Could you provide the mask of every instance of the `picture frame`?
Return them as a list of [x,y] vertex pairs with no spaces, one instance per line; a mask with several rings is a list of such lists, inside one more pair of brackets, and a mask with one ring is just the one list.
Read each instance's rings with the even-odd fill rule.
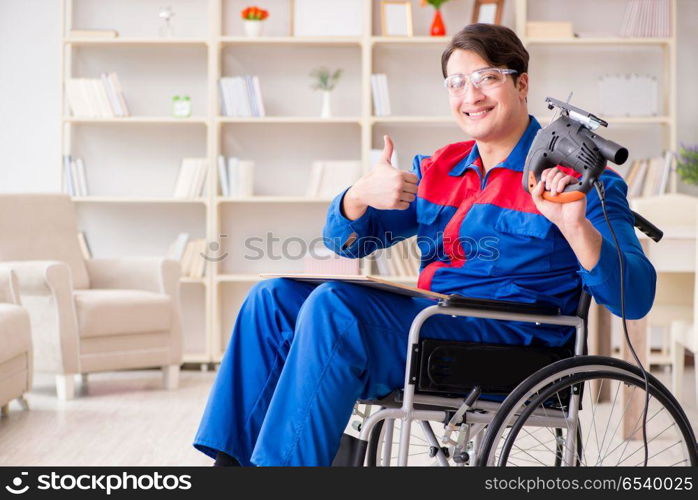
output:
[[472,23],[483,23],[500,25],[502,20],[502,16],[504,4],[504,0],[475,0],[472,18]]
[[381,0],[381,30],[382,36],[396,36],[409,37],[413,36],[412,3],[409,1],[385,0]]
[[323,37],[346,36],[361,36],[363,32],[363,24],[361,3],[354,0],[334,0],[330,3],[326,0],[291,0],[291,36]]

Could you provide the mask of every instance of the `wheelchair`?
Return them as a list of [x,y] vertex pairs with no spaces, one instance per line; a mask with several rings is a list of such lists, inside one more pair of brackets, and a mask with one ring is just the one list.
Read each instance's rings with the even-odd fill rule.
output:
[[[404,387],[379,400],[358,401],[353,412],[363,418],[357,427],[360,434],[353,451],[353,466],[427,465],[456,466],[634,466],[644,464],[643,418],[641,409],[648,400],[647,425],[648,465],[698,466],[698,448],[690,422],[674,396],[660,381],[648,373],[648,385],[637,366],[615,358],[586,354],[587,319],[591,297],[583,290],[574,316],[561,315],[558,308],[546,305],[465,298],[455,295],[423,310],[413,320],[409,334]],[[424,321],[435,315],[463,316],[575,327],[574,346],[559,348],[481,344],[418,338]],[[663,232],[635,212],[635,225],[655,241],[660,241]],[[412,432],[415,423],[421,435]],[[440,443],[436,431],[443,431]]]

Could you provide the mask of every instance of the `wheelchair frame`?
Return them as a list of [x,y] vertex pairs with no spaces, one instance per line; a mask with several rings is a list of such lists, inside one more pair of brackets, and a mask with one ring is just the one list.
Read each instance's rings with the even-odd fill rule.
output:
[[[431,428],[425,421],[436,420],[445,422],[449,421],[449,411],[443,410],[431,410],[415,409],[415,404],[422,406],[433,406],[457,409],[455,415],[450,419],[449,430],[455,430],[454,426],[468,410],[483,409],[485,413],[469,413],[467,422],[478,425],[476,435],[489,424],[500,407],[499,403],[477,400],[477,393],[472,393],[464,398],[453,398],[424,394],[415,394],[417,380],[414,369],[419,351],[420,330],[427,319],[436,315],[444,315],[524,322],[575,327],[574,356],[583,355],[586,339],[586,309],[588,309],[589,298],[582,297],[580,304],[584,312],[583,316],[547,315],[492,311],[450,306],[442,304],[427,307],[416,316],[410,327],[402,404],[400,408],[385,408],[368,417],[362,425],[354,460],[354,466],[363,466],[369,438],[376,423],[386,419],[398,419],[402,421],[398,455],[398,467],[407,465],[412,420],[419,420],[429,443],[437,449],[435,457],[441,465],[448,465],[448,461]],[[534,423],[542,426],[567,428],[572,437],[566,441],[562,459],[565,466],[574,463],[577,434],[577,414],[579,407],[579,394],[571,394],[569,417],[565,418],[561,411],[549,411],[545,415],[534,412]],[[392,438],[392,426],[385,430],[388,434],[386,444],[389,455]],[[561,413],[557,418],[554,413]]]

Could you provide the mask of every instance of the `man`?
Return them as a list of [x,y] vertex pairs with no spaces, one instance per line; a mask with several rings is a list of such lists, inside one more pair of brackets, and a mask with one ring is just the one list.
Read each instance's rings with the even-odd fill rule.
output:
[[[616,251],[595,193],[572,203],[558,204],[542,199],[544,189],[557,194],[576,179],[555,168],[547,170],[531,195],[520,187],[525,157],[540,125],[527,111],[528,53],[514,33],[506,27],[474,23],[456,34],[441,59],[452,114],[465,135],[474,139],[446,146],[429,157],[417,156],[409,174],[389,165],[393,144],[386,135],[382,160],[331,203],[324,232],[326,245],[341,255],[357,258],[416,234],[423,258],[418,286],[444,293],[460,293],[465,296],[557,305],[565,315],[574,313],[582,286],[615,314],[620,314],[619,279]],[[356,400],[381,397],[402,386],[409,325],[418,312],[434,303],[335,281],[317,286],[284,279],[262,281],[251,290],[239,314],[193,445],[222,464],[263,465],[330,465]],[[656,276],[635,235],[623,178],[608,170],[601,177],[605,185],[608,211],[625,257],[626,317],[644,317],[653,302]],[[437,316],[426,321],[421,336],[491,343],[560,346],[572,339],[573,329],[530,324]]]

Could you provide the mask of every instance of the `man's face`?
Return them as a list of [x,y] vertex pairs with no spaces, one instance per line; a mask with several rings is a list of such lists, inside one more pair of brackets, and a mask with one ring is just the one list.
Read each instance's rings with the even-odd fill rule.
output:
[[[468,82],[462,96],[449,96],[449,103],[451,111],[461,129],[471,138],[481,141],[490,142],[507,137],[519,126],[521,114],[528,114],[525,102],[528,89],[528,74],[521,75],[507,75],[505,81],[494,89],[478,89]],[[475,52],[457,49],[452,54],[447,64],[447,76],[458,73],[469,75],[476,70],[492,67]],[[514,76],[519,78],[516,86],[513,80]]]

